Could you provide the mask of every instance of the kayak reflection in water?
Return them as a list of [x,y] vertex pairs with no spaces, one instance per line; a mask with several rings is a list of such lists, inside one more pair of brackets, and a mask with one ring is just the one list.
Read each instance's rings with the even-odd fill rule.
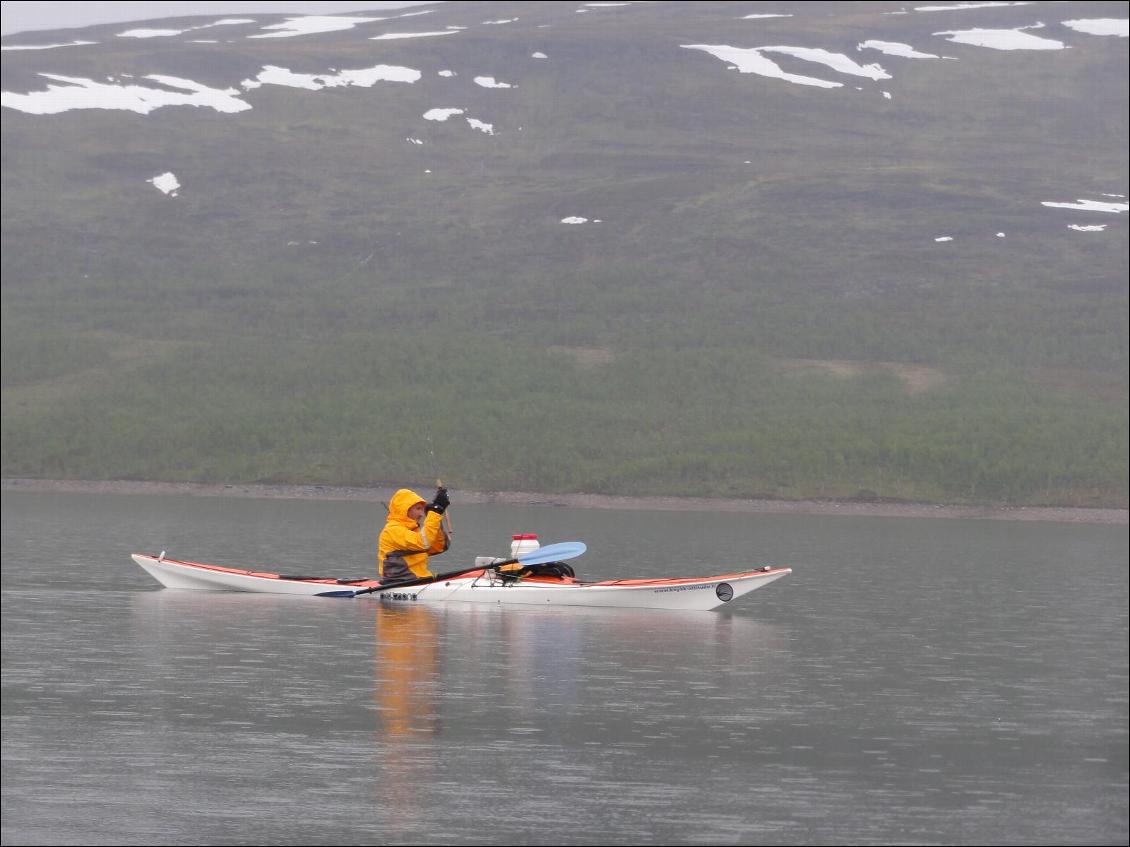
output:
[[390,500],[386,525],[380,535],[378,546],[378,573],[382,583],[418,578],[426,578],[435,575],[428,569],[429,557],[442,554],[450,546],[450,537],[443,526],[442,517],[450,502],[446,488],[439,487],[432,502],[428,503],[416,493],[408,489],[399,489]]

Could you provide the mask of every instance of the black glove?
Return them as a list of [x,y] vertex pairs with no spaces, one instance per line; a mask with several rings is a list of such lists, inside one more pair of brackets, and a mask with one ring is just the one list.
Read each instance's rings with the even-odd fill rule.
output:
[[442,515],[450,504],[450,502],[446,488],[442,487],[437,489],[436,494],[432,502],[427,507],[427,511],[432,511]]

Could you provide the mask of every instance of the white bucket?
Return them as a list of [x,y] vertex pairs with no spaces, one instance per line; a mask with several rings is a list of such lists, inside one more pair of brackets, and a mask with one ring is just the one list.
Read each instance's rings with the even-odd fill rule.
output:
[[540,545],[536,534],[518,534],[512,536],[511,547],[511,558],[517,558],[522,555],[539,549]]

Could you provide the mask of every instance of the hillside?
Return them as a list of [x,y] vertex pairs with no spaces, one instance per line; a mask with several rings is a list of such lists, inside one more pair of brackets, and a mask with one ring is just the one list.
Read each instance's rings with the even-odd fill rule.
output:
[[447,3],[433,8],[348,14],[331,23],[273,15],[189,18],[11,36],[3,39],[2,470],[5,477],[340,484],[444,480],[464,489],[670,495],[896,498],[932,501],[1127,506],[1128,62],[1125,3],[952,4],[919,8],[893,3]]

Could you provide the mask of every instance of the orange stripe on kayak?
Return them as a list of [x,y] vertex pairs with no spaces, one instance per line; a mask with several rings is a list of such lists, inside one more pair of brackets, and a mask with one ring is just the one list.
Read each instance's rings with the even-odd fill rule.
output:
[[[175,560],[167,557],[162,559],[149,555],[145,557],[159,564],[166,563],[209,571],[254,577],[258,578],[278,580],[282,578],[277,573],[234,568],[208,564]],[[307,580],[282,580],[285,581],[316,584],[338,585],[337,580],[333,578],[322,578]],[[365,587],[376,584],[375,580],[362,583],[357,583],[358,587]]]
[[787,571],[787,568],[775,568],[768,571],[751,571],[704,577],[645,579],[632,579],[610,580],[587,584],[594,586],[646,586],[650,585],[661,586],[683,585],[687,584],[741,579],[766,576]]

